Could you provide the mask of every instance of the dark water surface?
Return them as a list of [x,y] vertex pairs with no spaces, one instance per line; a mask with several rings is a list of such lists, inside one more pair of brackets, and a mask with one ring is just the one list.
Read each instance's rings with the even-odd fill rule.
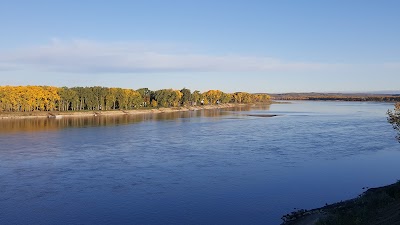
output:
[[[291,104],[277,104],[259,107],[133,116],[23,120],[0,120],[0,224],[189,224],[281,224],[280,217],[296,208],[311,208],[357,196],[363,188],[388,184],[400,179],[400,144],[395,141],[395,133],[386,120],[386,111],[394,106],[385,103],[329,102],[295,102]],[[265,114],[274,114],[278,117],[266,118]]]

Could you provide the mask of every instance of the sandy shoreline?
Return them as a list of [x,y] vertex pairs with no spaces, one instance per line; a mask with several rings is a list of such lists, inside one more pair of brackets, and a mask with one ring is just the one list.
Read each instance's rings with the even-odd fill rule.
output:
[[242,105],[244,104],[227,103],[227,104],[214,105],[194,106],[190,106],[170,108],[160,108],[148,109],[126,110],[119,110],[101,111],[97,110],[93,111],[69,111],[65,112],[61,111],[41,112],[22,112],[4,113],[0,113],[0,119],[23,119],[46,118],[51,118],[74,117],[82,117],[105,116],[116,116],[129,115],[152,114],[162,113],[183,112],[188,111],[207,110],[214,109],[229,108]]

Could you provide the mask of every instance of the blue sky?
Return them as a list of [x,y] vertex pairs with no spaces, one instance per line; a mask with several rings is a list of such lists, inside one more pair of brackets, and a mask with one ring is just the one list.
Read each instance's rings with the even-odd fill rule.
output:
[[220,89],[227,92],[239,91],[260,92],[300,92],[315,91],[334,92],[393,90],[400,90],[400,31],[398,23],[400,19],[400,1],[319,1],[294,1],[240,0],[198,1],[177,0],[109,1],[45,0],[30,1],[14,0],[0,2],[0,85],[110,86],[133,88],[148,87],[153,89],[186,87],[195,90]]

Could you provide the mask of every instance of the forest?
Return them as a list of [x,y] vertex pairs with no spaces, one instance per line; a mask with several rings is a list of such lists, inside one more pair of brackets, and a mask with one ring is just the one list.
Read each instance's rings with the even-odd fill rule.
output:
[[38,86],[0,86],[0,112],[21,112],[44,111],[72,111],[95,110],[125,110],[143,108],[168,107],[175,107],[205,104],[206,105],[224,103],[245,103],[270,102],[270,96],[266,94],[252,94],[244,92],[229,93],[225,93],[219,90],[210,90],[203,93],[184,88],[180,90],[164,89],[154,91],[147,88],[143,88],[136,90],[131,89],[100,87],[99,86],[89,87],[74,87],[70,88],[66,87]]

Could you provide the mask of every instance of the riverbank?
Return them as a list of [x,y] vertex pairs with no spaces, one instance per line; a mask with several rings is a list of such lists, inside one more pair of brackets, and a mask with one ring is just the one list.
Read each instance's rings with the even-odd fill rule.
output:
[[41,118],[51,118],[74,117],[82,117],[105,116],[115,116],[130,115],[149,114],[177,112],[191,111],[204,110],[216,109],[229,108],[244,105],[242,104],[227,103],[227,104],[212,105],[192,106],[179,107],[169,108],[151,108],[147,109],[127,110],[115,110],[103,111],[99,110],[91,111],[54,111],[48,112],[44,111],[36,112],[24,112],[0,113],[0,119],[18,119]]
[[282,218],[285,222],[281,225],[400,225],[400,181],[390,185],[377,188],[371,188],[362,194],[357,198],[329,205],[324,207],[311,210],[300,210],[284,216]]

